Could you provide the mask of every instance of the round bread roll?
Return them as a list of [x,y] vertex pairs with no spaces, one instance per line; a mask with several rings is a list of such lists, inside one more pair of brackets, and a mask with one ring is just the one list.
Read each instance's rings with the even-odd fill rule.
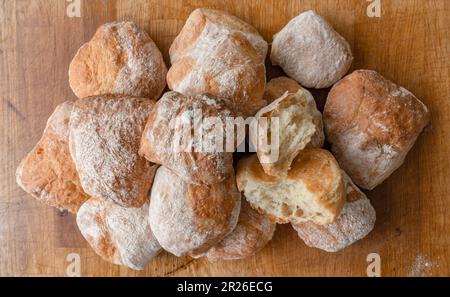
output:
[[[231,18],[226,14],[218,18],[219,12],[205,14],[198,10],[190,16],[185,27],[177,37],[170,50],[172,66],[167,75],[167,82],[170,89],[186,95],[192,95],[208,93],[224,99],[230,109],[237,115],[252,116],[261,108],[266,105],[263,95],[266,80],[264,60],[249,40],[248,36],[254,36],[258,32],[244,33],[236,29],[244,26],[238,24],[235,18]],[[250,38],[253,42],[256,38]]]
[[327,137],[332,146],[332,150],[340,165],[357,185],[365,189],[373,189],[391,175],[404,161],[407,154],[424,128],[430,123],[430,114],[426,106],[409,91],[389,81],[376,72],[367,70],[358,70],[349,75],[334,86],[328,96],[324,111],[324,121]]
[[347,41],[333,29],[329,23],[313,11],[308,11],[302,13],[293,19],[278,33],[274,37],[272,45],[271,56],[272,64],[281,66],[285,73],[303,86],[310,88],[326,88],[331,86],[344,76],[348,71],[353,60],[351,49]]
[[16,172],[16,179],[19,186],[28,193],[38,200],[51,206],[67,210],[75,214],[79,208],[89,197],[84,191],[81,186],[79,177],[69,151],[69,127],[68,127],[70,116],[73,106],[72,102],[67,101],[57,106],[55,110],[48,120],[44,131],[42,137],[33,149],[21,162]]
[[286,178],[276,178],[265,174],[261,165],[258,160],[256,154],[241,160],[238,165],[237,174],[237,182],[238,188],[245,196],[248,202],[255,208],[268,214],[270,218],[278,223],[298,222],[311,221],[320,225],[332,223],[340,213],[345,201],[346,195],[341,171],[335,159],[328,151],[316,148],[305,148],[294,160]]
[[349,246],[368,235],[374,227],[376,219],[376,213],[369,200],[364,193],[360,191],[347,175],[343,172],[346,185],[347,196],[346,201],[341,213],[333,223],[325,225],[318,225],[311,222],[307,222],[293,223],[292,225],[297,232],[300,238],[309,246],[324,250],[328,252],[337,252]]
[[195,46],[197,42],[202,42],[203,35],[208,34],[226,35],[235,32],[239,32],[243,34],[260,56],[263,62],[265,60],[268,50],[268,44],[258,32],[255,28],[237,17],[232,15],[227,12],[218,10],[203,8],[198,8],[191,13],[180,33],[175,39],[169,50],[171,60],[172,64],[184,56]]
[[110,200],[124,207],[141,207],[146,200],[157,166],[150,163],[138,155],[139,146],[146,120],[155,102],[151,100],[139,98],[115,96],[97,96],[77,100],[71,113],[70,124],[69,149],[78,171],[83,188],[90,196],[105,200]]
[[314,99],[308,91],[300,87],[296,92],[292,93],[286,92],[280,97],[267,106],[262,109],[256,114],[255,118],[257,125],[257,130],[251,129],[250,138],[257,152],[258,157],[266,174],[278,177],[285,177],[290,167],[292,162],[299,152],[306,147],[319,147],[323,146],[324,138],[322,115],[317,109]]
[[241,197],[236,188],[234,175],[222,182],[212,185],[196,185],[187,183],[164,167],[160,167],[157,171],[151,193],[151,199],[149,213],[150,226],[162,247],[167,251],[177,256],[189,254],[194,257],[202,255],[219,242],[234,229],[237,223],[240,211]]
[[[226,118],[231,117],[231,113],[221,101],[210,95],[185,96],[176,92],[168,92],[157,102],[148,119],[141,141],[139,153],[150,161],[164,166],[172,171],[189,183],[200,184],[212,184],[221,182],[233,174],[232,161],[232,156],[235,146],[231,147],[230,152],[226,152]],[[217,125],[209,125],[208,119],[218,120]]]
[[167,72],[167,68],[164,62],[162,54],[147,33],[132,22],[112,22],[101,26],[90,41],[81,47],[71,62],[69,69],[69,80],[71,88],[77,97],[82,98],[90,96],[108,94],[115,94],[154,99],[158,99],[166,85],[165,79]]
[[114,264],[126,266],[132,269],[139,270],[143,270],[150,260],[157,256],[162,249],[158,242],[155,238],[149,226],[148,217],[149,202],[147,200],[141,208],[125,208],[111,202],[92,198],[84,203],[77,214],[77,224],[83,236],[98,255],[99,255],[105,260]]
[[276,227],[276,223],[271,222],[267,216],[258,212],[251,207],[245,199],[242,199],[241,210],[237,225],[233,231],[229,234],[218,244],[209,250],[206,254],[207,259],[212,262],[220,260],[234,260],[243,259],[254,255],[265,247],[268,242],[272,239]]

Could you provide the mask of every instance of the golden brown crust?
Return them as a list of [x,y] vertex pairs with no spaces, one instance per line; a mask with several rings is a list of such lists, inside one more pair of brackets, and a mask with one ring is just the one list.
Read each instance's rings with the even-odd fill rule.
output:
[[218,244],[209,250],[206,255],[209,261],[228,260],[232,260],[243,259],[252,256],[261,250],[271,239],[274,233],[276,226],[276,224],[270,221],[266,215],[254,210],[245,199],[242,199],[241,210],[237,225],[233,231],[229,234]]
[[358,70],[349,75],[336,84],[329,93],[324,112],[324,120],[327,136],[333,151],[340,164],[356,183],[363,188],[371,189],[379,184],[401,165],[405,156],[421,132],[430,123],[430,113],[423,103],[407,90],[389,81],[376,72],[367,70]]
[[108,94],[116,94],[157,99],[162,92],[166,84],[165,79],[167,69],[161,53],[147,33],[131,22],[111,22],[99,27],[92,39],[80,48],[71,63],[69,69],[69,79],[70,85],[75,94],[80,98],[97,95]]
[[[232,153],[223,151],[214,150],[209,152],[202,148],[196,149],[198,145],[206,145],[201,139],[197,139],[194,135],[203,135],[203,139],[208,139],[207,135],[216,136],[215,131],[207,126],[206,120],[199,124],[196,121],[196,115],[202,115],[204,119],[210,117],[216,117],[221,120],[223,131],[225,130],[226,117],[231,117],[231,113],[220,100],[210,95],[185,96],[176,92],[168,92],[158,101],[149,116],[142,137],[139,153],[150,161],[165,166],[182,178],[191,183],[200,184],[211,184],[222,182],[232,174]],[[184,134],[182,124],[189,124],[188,135]],[[182,143],[192,143],[192,146],[178,146],[182,138]],[[190,142],[186,136],[193,136]],[[225,145],[225,134],[223,141]]]
[[222,182],[211,185],[196,185],[187,183],[169,170],[162,166],[157,171],[151,192],[150,215],[150,225],[156,237],[164,249],[178,256],[188,254],[197,258],[214,245],[221,241],[236,225],[239,214],[241,197],[236,188],[234,174]]
[[146,200],[157,166],[150,163],[138,155],[140,140],[147,118],[155,102],[148,99],[109,95],[92,97],[77,100],[71,115],[69,145],[71,155],[76,165],[84,190],[93,197],[105,200],[110,200],[124,207],[140,207]]
[[332,213],[338,216],[344,205],[346,197],[345,183],[341,173],[340,168],[336,160],[331,153],[324,149],[312,148],[306,148],[295,158],[292,164],[291,169],[288,173],[288,179],[295,180],[302,180],[310,192],[315,193],[317,202],[324,208],[328,209]]
[[22,161],[17,170],[16,176],[17,182],[24,190],[35,198],[51,206],[67,210],[75,214],[79,208],[89,197],[84,191],[81,186],[78,174],[69,152],[68,135],[68,124],[72,107],[72,102],[64,102],[57,107],[49,119],[45,130],[42,137],[33,149]]
[[294,80],[287,77],[279,77],[271,80],[267,83],[266,88],[264,94],[264,99],[269,103],[270,103],[281,97],[285,92],[294,93],[298,92],[302,87]]

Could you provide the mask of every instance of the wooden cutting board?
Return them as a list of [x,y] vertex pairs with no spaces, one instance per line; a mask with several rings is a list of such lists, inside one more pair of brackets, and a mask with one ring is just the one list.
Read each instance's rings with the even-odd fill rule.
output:
[[[450,276],[450,16],[450,0],[381,0],[381,16],[372,18],[367,16],[367,7],[371,2],[363,0],[308,0],[164,1],[125,0],[119,1],[81,0],[81,17],[69,18],[66,13],[69,2],[62,0],[7,1],[0,0],[0,271],[0,275],[65,275],[73,255],[79,255],[82,276],[153,275],[196,276],[320,276],[364,276],[368,265],[367,256],[372,253],[380,255],[382,276]],[[69,87],[67,74],[69,63],[79,47],[90,39],[98,26],[111,20],[132,20],[148,31],[168,60],[168,48],[192,10],[198,7],[210,7],[229,11],[255,26],[268,41],[294,16],[307,9],[314,9],[328,20],[351,43],[355,57],[353,69],[366,68],[376,70],[415,93],[432,111],[433,127],[422,135],[408,156],[404,165],[383,184],[368,194],[377,212],[377,223],[373,232],[365,239],[339,253],[332,254],[306,247],[288,225],[279,225],[271,243],[255,257],[241,261],[210,263],[202,259],[179,258],[163,253],[142,272],[137,272],[102,261],[87,245],[76,228],[75,217],[40,204],[22,191],[15,183],[14,173],[19,162],[40,138],[47,119],[57,104],[68,99],[75,99]],[[327,91],[319,91],[314,94],[323,102]],[[280,72],[269,70],[270,75]]]

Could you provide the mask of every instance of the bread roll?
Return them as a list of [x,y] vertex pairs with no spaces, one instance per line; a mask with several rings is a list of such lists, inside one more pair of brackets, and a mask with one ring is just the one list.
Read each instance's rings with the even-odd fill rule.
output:
[[322,116],[321,112],[317,108],[316,102],[314,98],[311,93],[307,90],[303,88],[295,81],[289,78],[285,77],[279,77],[273,79],[267,83],[266,89],[264,95],[264,99],[268,102],[272,102],[281,97],[288,91],[289,94],[299,92],[297,91],[302,90],[308,103],[311,115],[312,115],[314,125],[316,126],[316,133],[312,136],[311,141],[307,146],[310,147],[323,147],[325,139]]
[[275,223],[271,222],[267,216],[256,211],[242,198],[241,211],[237,225],[233,231],[229,234],[219,243],[209,250],[206,254],[207,259],[212,262],[220,260],[232,260],[243,259],[254,255],[266,246],[266,245],[272,238],[276,227]]
[[293,19],[278,33],[274,37],[272,45],[271,56],[272,64],[281,66],[285,73],[303,86],[310,88],[325,88],[331,86],[345,75],[349,69],[353,60],[351,49],[347,41],[333,29],[329,23],[313,11],[307,11],[302,13]]
[[242,33],[249,42],[258,53],[263,62],[264,61],[268,50],[268,44],[258,32],[255,28],[237,17],[232,15],[227,12],[218,10],[203,8],[198,8],[191,13],[180,33],[175,39],[169,50],[169,52],[172,64],[187,54],[198,42],[202,42],[203,37],[208,34],[221,35],[225,35],[236,32]]
[[196,11],[189,18],[185,26],[171,47],[170,52],[172,65],[167,75],[167,82],[170,89],[186,95],[192,95],[208,93],[224,99],[230,109],[237,115],[252,116],[267,103],[262,98],[266,81],[264,60],[261,56],[260,46],[257,51],[249,40],[250,35],[252,41],[257,40],[259,44],[262,38],[255,38],[257,32],[245,33],[235,29],[244,25],[236,25],[237,21],[225,14],[219,18],[219,12],[213,12],[216,16],[212,18],[210,13],[206,14],[201,11]]
[[[157,102],[148,119],[142,138],[139,153],[150,161],[165,166],[189,183],[202,184],[212,184],[224,181],[233,173],[232,162],[232,152],[226,152],[226,118],[232,114],[220,100],[208,95],[186,96],[176,92],[168,92]],[[218,125],[209,125],[207,119],[220,119]],[[223,146],[218,147],[222,142]],[[218,133],[216,129],[221,129]],[[222,136],[219,132],[223,132]]]
[[77,215],[77,224],[82,234],[96,253],[105,260],[118,265],[123,265],[136,270],[143,270],[150,260],[157,256],[162,249],[151,231],[148,220],[148,214],[149,204],[148,199],[141,208],[125,208],[111,202],[92,198],[83,204]]
[[46,127],[40,140],[28,155],[21,162],[16,172],[16,180],[20,187],[35,198],[51,206],[63,209],[67,209],[69,212],[76,213],[78,209],[89,197],[84,191],[81,186],[78,174],[69,152],[69,148],[68,139],[69,129],[68,125],[73,105],[73,103],[67,101],[57,106],[55,110],[48,120]]
[[376,213],[369,200],[364,193],[360,191],[347,175],[343,173],[346,184],[347,198],[341,213],[333,223],[325,225],[318,225],[311,222],[307,222],[293,223],[292,225],[297,232],[299,236],[308,246],[318,248],[330,252],[337,252],[347,247],[368,235],[372,230],[375,224],[376,218]]
[[278,179],[265,174],[255,154],[240,161],[237,170],[237,181],[238,189],[242,192],[253,207],[268,214],[270,218],[278,223],[298,222],[311,221],[320,225],[332,223],[340,213],[346,198],[343,178],[339,167],[333,156],[328,151],[315,148],[306,148],[295,159],[286,178]]
[[222,182],[212,185],[200,185],[188,184],[164,167],[160,167],[157,171],[151,193],[150,212],[150,226],[162,247],[169,252],[177,256],[189,254],[195,257],[203,254],[219,242],[230,232],[234,229],[237,223],[240,209],[241,199],[240,194],[236,188],[234,175]]
[[147,117],[155,103],[151,100],[131,97],[113,96],[99,96],[76,100],[70,119],[70,131],[69,144],[71,156],[75,163],[83,188],[90,196],[105,200],[110,200],[124,207],[141,207],[146,200],[154,175],[157,166],[150,163],[138,155],[140,141]]
[[[266,174],[278,177],[285,177],[287,174],[292,162],[299,152],[308,146],[321,147],[324,141],[324,136],[322,118],[321,114],[317,109],[313,96],[307,90],[300,88],[297,92],[293,93],[286,92],[279,98],[259,111],[255,117],[258,124],[258,128],[257,133],[250,133],[250,137],[254,146],[256,147],[258,157]],[[271,126],[278,122],[278,128]],[[271,145],[267,147],[269,136]]]
[[407,154],[424,128],[430,123],[430,114],[426,106],[409,91],[389,81],[376,72],[367,70],[358,70],[349,75],[334,86],[328,96],[324,112],[324,121],[328,140],[332,146],[332,150],[340,165],[349,175],[356,184],[365,189],[372,189],[383,182],[394,171],[402,164]]
[[137,25],[131,22],[112,22],[101,26],[90,41],[81,47],[70,64],[69,71],[69,80],[71,88],[77,97],[82,98],[95,95],[116,94],[154,99],[158,99],[164,89],[166,84],[165,80],[167,69],[161,53],[153,41],[144,30],[140,29]]

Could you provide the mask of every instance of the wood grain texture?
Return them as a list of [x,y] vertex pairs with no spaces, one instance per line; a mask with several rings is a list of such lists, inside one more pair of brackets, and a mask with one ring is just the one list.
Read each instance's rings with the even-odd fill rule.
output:
[[[68,264],[66,258],[69,253],[78,253],[81,258],[81,273],[85,276],[103,275],[107,276],[160,275],[189,276],[316,276],[320,275],[365,276],[367,265],[366,258],[369,253],[378,253],[381,257],[382,276],[435,275],[446,276],[450,275],[450,63],[450,0],[382,0],[382,18],[369,18],[366,14],[368,2],[361,0],[254,0],[219,1],[169,0],[164,1],[124,0],[120,1],[82,0],[82,18],[68,18],[65,13],[67,2],[63,0],[0,0],[0,269],[0,276],[21,275],[65,275]],[[165,253],[159,256],[141,273],[104,262],[87,246],[77,229],[74,217],[40,204],[25,193],[15,183],[14,173],[19,162],[39,139],[47,119],[59,102],[75,98],[69,87],[67,74],[69,63],[79,47],[90,38],[100,24],[113,20],[132,20],[148,31],[168,60],[168,48],[192,10],[198,7],[209,7],[227,10],[255,26],[268,41],[293,17],[304,10],[313,8],[328,19],[351,44],[356,58],[352,69],[365,68],[373,69],[409,89],[425,102],[432,112],[433,127],[421,137],[408,156],[404,165],[383,184],[368,194],[377,212],[377,223],[373,232],[365,239],[339,253],[331,254],[306,247],[288,225],[278,226],[273,241],[258,255],[247,260],[209,264],[208,261],[174,257]],[[323,104],[326,91],[315,91]]]

